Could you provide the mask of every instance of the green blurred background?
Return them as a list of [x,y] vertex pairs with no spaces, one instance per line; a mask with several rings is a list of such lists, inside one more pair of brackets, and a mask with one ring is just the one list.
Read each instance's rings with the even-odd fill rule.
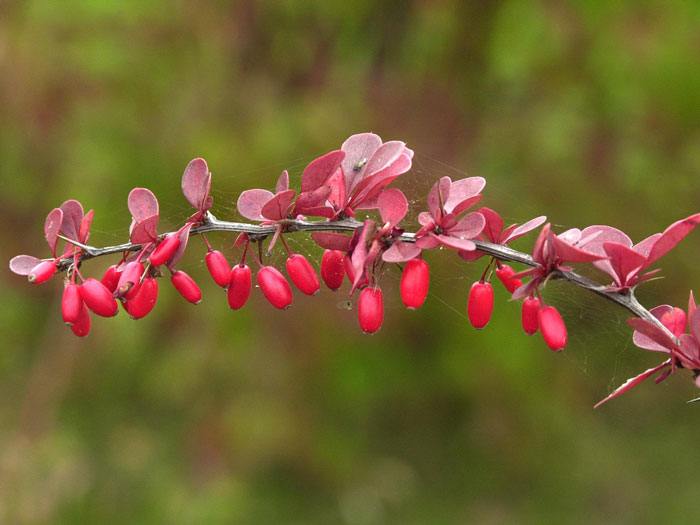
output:
[[[96,320],[91,337],[79,341],[60,323],[60,281],[36,288],[6,271],[2,273],[0,380],[0,523],[292,523],[296,524],[697,523],[700,406],[684,403],[698,394],[686,372],[657,387],[651,382],[595,412],[591,405],[624,379],[659,360],[632,347],[623,312],[556,282],[547,289],[547,299],[562,309],[569,324],[572,344],[559,356],[519,331],[519,308],[499,289],[496,315],[485,332],[472,331],[463,315],[467,290],[483,266],[465,264],[450,253],[429,254],[434,280],[428,304],[419,312],[404,311],[398,298],[398,271],[387,271],[381,280],[388,300],[385,326],[377,336],[362,336],[352,312],[339,307],[345,292],[297,299],[291,311],[277,313],[257,295],[243,312],[232,313],[203,270],[203,244],[196,238],[181,267],[204,282],[205,303],[195,308],[183,301],[164,282],[158,309],[146,321]],[[560,228],[607,222],[639,239],[700,208],[700,3],[691,1],[627,2],[300,1],[226,2],[104,0],[0,1],[0,243],[3,261],[18,253],[46,254],[41,229],[46,212],[70,196],[97,210],[92,241],[107,244],[125,240],[128,223],[126,196],[133,186],[148,186],[160,197],[164,226],[175,226],[189,211],[179,191],[179,177],[190,158],[204,155],[214,174],[215,214],[235,218],[234,202],[242,188],[271,186],[283,167],[297,180],[304,164],[356,132],[373,130],[386,139],[404,139],[417,153],[413,169],[399,184],[417,206],[437,176],[483,175],[488,181],[485,203],[517,222],[545,212]],[[696,233],[663,262],[665,279],[646,285],[640,294],[645,304],[686,304],[688,290],[700,281],[700,244]],[[292,244],[318,261],[319,251],[297,237]],[[232,254],[229,236],[211,236],[212,243]],[[86,263],[85,272],[99,275],[108,261]]]

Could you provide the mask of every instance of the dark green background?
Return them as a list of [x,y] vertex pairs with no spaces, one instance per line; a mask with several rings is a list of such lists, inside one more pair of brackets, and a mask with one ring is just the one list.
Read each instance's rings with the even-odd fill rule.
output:
[[[595,412],[591,405],[628,376],[658,362],[658,356],[633,349],[622,311],[563,285],[550,285],[545,296],[565,313],[572,344],[559,356],[519,331],[518,309],[499,288],[497,310],[491,325],[480,334],[470,328],[463,314],[467,289],[483,267],[464,263],[451,253],[430,253],[434,292],[422,311],[405,312],[398,298],[398,271],[389,271],[381,278],[387,301],[386,325],[377,336],[362,336],[352,312],[336,307],[345,293],[298,299],[288,312],[276,312],[257,295],[243,312],[233,313],[203,271],[203,244],[196,238],[181,267],[203,282],[205,302],[197,308],[183,302],[164,281],[159,306],[147,321],[96,320],[91,337],[78,341],[59,321],[60,280],[35,288],[7,271],[2,272],[0,376],[0,520],[4,523],[285,523],[305,524],[602,523],[692,523],[698,519],[700,406],[684,403],[698,394],[686,372],[657,387],[651,382]],[[129,222],[125,196],[133,186],[149,186],[161,200],[163,227],[176,226],[189,212],[179,190],[179,177],[190,158],[204,155],[214,173],[215,213],[233,219],[235,197],[244,188],[272,186],[281,168],[289,167],[296,182],[304,164],[356,132],[373,130],[387,139],[400,138],[417,151],[414,168],[399,184],[419,208],[431,183],[440,175],[487,177],[486,202],[517,222],[545,212],[559,228],[601,223],[619,226],[637,240],[700,208],[700,2],[563,2],[359,1],[177,2],[70,0],[0,1],[0,244],[4,261],[17,253],[47,254],[41,229],[46,212],[70,196],[96,210],[92,241],[107,244],[124,240]],[[700,281],[700,244],[696,233],[662,263],[665,279],[646,285],[640,295],[645,304],[686,304],[688,290]],[[108,261],[86,263],[84,272],[98,276]],[[297,238],[292,245],[318,259],[319,251]],[[231,253],[229,236],[211,236],[215,245]],[[517,245],[529,251],[532,237]]]

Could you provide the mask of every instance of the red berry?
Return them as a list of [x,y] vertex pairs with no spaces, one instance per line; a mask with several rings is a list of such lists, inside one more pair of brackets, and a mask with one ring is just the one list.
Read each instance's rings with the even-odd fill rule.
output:
[[216,284],[224,288],[225,288],[229,285],[231,269],[227,260],[223,253],[217,250],[209,250],[205,257],[205,262],[209,272]]
[[27,276],[30,283],[37,284],[41,284],[47,281],[56,273],[57,267],[57,261],[52,259],[43,261],[36,265]]
[[292,291],[290,285],[282,274],[275,267],[269,266],[264,266],[258,272],[256,277],[257,283],[267,300],[275,307],[279,309],[286,309],[292,302]]
[[492,315],[494,304],[494,293],[492,285],[488,282],[477,281],[473,284],[470,290],[467,309],[470,322],[474,328],[481,329],[485,327],[489,322]]
[[71,329],[75,335],[79,337],[83,337],[87,336],[90,330],[91,325],[91,321],[88,310],[84,303],[82,303],[78,318],[74,323],[70,325]]
[[541,332],[545,342],[552,351],[560,351],[566,346],[568,337],[566,326],[560,314],[556,308],[551,306],[544,306],[539,311],[538,319]]
[[201,302],[202,296],[201,290],[194,280],[185,272],[179,270],[172,273],[171,280],[172,284],[184,299],[193,304],[197,304]]
[[121,274],[121,272],[117,270],[117,265],[110,265],[106,270],[101,280],[102,283],[113,293],[117,288],[118,284]]
[[341,287],[345,273],[344,263],[345,255],[341,250],[327,250],[324,251],[321,264],[321,275],[326,286],[330,289],[335,291]]
[[180,236],[174,233],[167,236],[159,243],[150,255],[148,259],[152,266],[158,266],[164,264],[170,260],[180,246]]
[[138,261],[131,261],[124,266],[119,279],[115,294],[119,297],[126,297],[126,299],[130,299],[135,296],[141,281],[144,271],[144,267],[142,263]]
[[252,279],[250,267],[244,264],[234,265],[231,271],[227,293],[228,303],[231,309],[237,310],[243,307],[246,303],[250,295],[252,286]]
[[539,299],[534,297],[527,297],[522,305],[522,313],[521,317],[523,330],[529,335],[535,334],[539,328],[539,320],[538,322],[539,311],[541,303]]
[[78,320],[83,303],[80,294],[79,285],[72,283],[70,283],[65,285],[62,297],[61,307],[63,320],[67,324],[73,324]]
[[422,306],[428,294],[430,277],[428,263],[423,259],[411,259],[405,266],[402,275],[400,287],[402,300],[405,306],[410,309],[416,309]]
[[96,279],[89,278],[84,281],[80,287],[80,294],[82,299],[89,309],[98,315],[105,317],[111,317],[117,314],[118,310],[118,305],[112,294],[106,286]]
[[512,294],[518,287],[522,286],[522,281],[517,278],[513,278],[516,272],[512,267],[506,264],[502,264],[496,271],[496,275],[506,289]]
[[135,296],[131,299],[124,302],[124,307],[128,314],[134,319],[141,319],[150,313],[153,309],[157,301],[158,293],[158,282],[156,278],[150,276],[145,278]]
[[320,286],[318,277],[314,268],[304,256],[300,254],[291,254],[286,261],[286,267],[287,273],[294,284],[301,292],[307,295],[314,295],[319,292]]
[[383,323],[384,312],[383,305],[383,295],[381,289],[377,287],[368,287],[363,289],[360,293],[358,301],[358,317],[360,326],[363,332],[370,334],[378,331],[381,327]]

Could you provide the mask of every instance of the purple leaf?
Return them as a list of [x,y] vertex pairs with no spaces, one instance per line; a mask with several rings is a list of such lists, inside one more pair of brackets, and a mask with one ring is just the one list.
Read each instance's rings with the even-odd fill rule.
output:
[[420,255],[421,249],[414,243],[408,243],[400,241],[396,241],[393,245],[382,254],[382,258],[385,262],[392,263],[396,263],[405,262],[415,258]]
[[671,360],[669,359],[654,367],[649,369],[636,376],[629,379],[605,398],[594,405],[594,408],[598,408],[605,403],[623,394],[671,364]]
[[284,191],[289,190],[289,175],[287,170],[283,170],[276,183],[275,193],[280,193]]
[[328,179],[332,175],[337,171],[345,157],[345,152],[341,150],[334,150],[314,160],[305,168],[301,178],[301,188],[302,192],[309,192],[315,190],[324,184]]
[[58,241],[58,236],[63,220],[63,211],[59,208],[54,208],[47,216],[45,220],[44,227],[45,238],[54,257],[56,256],[56,245]]
[[251,220],[262,221],[266,219],[261,213],[261,212],[266,203],[274,197],[273,193],[267,190],[261,189],[253,189],[242,192],[240,195],[237,202],[237,207],[240,214],[244,217]]
[[272,199],[268,200],[262,208],[260,214],[268,220],[278,221],[287,218],[290,205],[296,194],[296,190],[287,190],[275,195]]
[[63,218],[61,227],[61,231],[65,237],[74,240],[78,240],[80,227],[84,213],[82,205],[76,200],[71,199],[64,202],[60,207],[63,214]]
[[383,223],[387,223],[392,227],[398,224],[406,216],[408,209],[408,202],[402,191],[395,188],[382,191],[378,198],[377,203]]
[[447,213],[452,213],[455,208],[461,203],[476,196],[481,193],[486,184],[486,180],[481,177],[470,177],[452,182],[449,191],[449,196],[444,203],[444,208]]
[[672,249],[694,229],[700,221],[700,213],[678,221],[669,226],[662,234],[661,236],[652,247],[647,259],[647,266],[652,264]]
[[349,250],[352,237],[338,233],[326,232],[315,232],[311,234],[312,239],[321,247],[325,249],[338,250],[345,252]]
[[17,255],[10,260],[9,265],[10,270],[15,274],[25,276],[31,273],[32,269],[37,265],[42,262],[42,260],[33,256],[27,255]]
[[211,176],[206,161],[202,158],[194,158],[187,166],[182,176],[181,183],[182,192],[189,203],[195,208],[201,211],[206,211],[211,205],[211,200],[209,196],[211,185]]
[[157,215],[159,214],[159,209],[158,202],[154,194],[149,190],[145,188],[133,188],[129,194],[128,199],[128,208],[133,218],[137,223]]

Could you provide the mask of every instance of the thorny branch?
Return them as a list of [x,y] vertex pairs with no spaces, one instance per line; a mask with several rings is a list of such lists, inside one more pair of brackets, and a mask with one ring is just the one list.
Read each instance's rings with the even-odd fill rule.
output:
[[[564,272],[556,271],[551,278],[561,279],[594,293],[625,308],[635,316],[652,322],[675,340],[675,336],[645,307],[637,299],[632,289],[627,292],[608,291],[606,286],[592,280],[573,271]],[[191,230],[191,236],[211,232],[247,233],[252,240],[260,241],[276,233],[278,224],[268,225],[226,221],[218,219],[208,211],[202,222]],[[353,232],[362,227],[363,223],[354,219],[347,219],[331,221],[308,221],[289,219],[281,222],[286,233],[297,232]],[[514,262],[533,267],[538,265],[530,255],[513,249],[507,246],[474,239],[477,249],[501,261]],[[128,243],[98,248],[63,238],[82,249],[80,261],[112,254],[139,251],[143,244]],[[415,233],[404,232],[399,239],[404,242],[415,242]],[[72,259],[63,259],[59,265],[59,270],[66,270],[72,263]],[[161,237],[169,234],[165,233]]]

